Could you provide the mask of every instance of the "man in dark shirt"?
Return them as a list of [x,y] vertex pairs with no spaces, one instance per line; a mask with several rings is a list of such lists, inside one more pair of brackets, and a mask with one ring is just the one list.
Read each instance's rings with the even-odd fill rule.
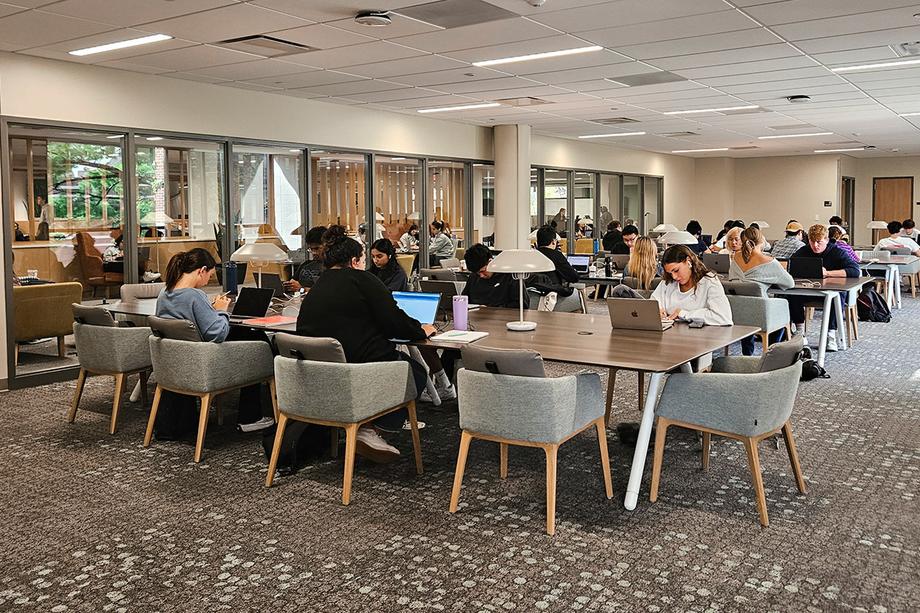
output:
[[[808,229],[808,244],[794,253],[790,259],[799,258],[821,258],[824,278],[835,277],[861,277],[861,270],[859,266],[848,254],[835,244],[830,244],[828,230],[824,225],[816,224]],[[804,309],[807,298],[796,296],[788,296],[791,322],[798,327],[805,325]],[[831,351],[837,351],[836,331],[837,327],[836,315],[833,309],[829,317],[829,329],[826,350]],[[842,306],[846,306],[847,292],[840,292]]]
[[623,235],[620,229],[622,224],[616,220],[612,220],[607,226],[607,231],[602,238],[602,246],[605,251],[611,251],[615,245],[622,241]]
[[290,281],[285,282],[285,290],[289,292],[295,292],[303,288],[310,289],[315,284],[323,270],[323,252],[322,237],[326,230],[326,226],[317,226],[309,230],[305,237],[305,242],[312,257],[298,266],[293,277]]
[[[504,273],[493,273],[487,270],[488,263],[492,258],[491,252],[485,245],[477,244],[468,248],[464,255],[464,260],[470,275],[462,294],[468,296],[470,304],[496,307],[519,308],[519,283],[512,275]],[[524,308],[528,307],[528,299],[526,291],[524,297]]]
[[579,276],[564,254],[558,250],[558,244],[555,231],[549,226],[543,226],[537,232],[537,250],[553,262],[556,270],[546,273],[538,273],[545,276],[544,280],[550,282],[546,285],[551,286],[551,291],[556,291],[559,296],[570,296],[573,291],[567,284],[579,282]]
[[611,254],[622,255],[629,255],[639,234],[639,231],[637,227],[633,225],[628,225],[623,228],[622,235],[622,240],[613,246],[610,250]]

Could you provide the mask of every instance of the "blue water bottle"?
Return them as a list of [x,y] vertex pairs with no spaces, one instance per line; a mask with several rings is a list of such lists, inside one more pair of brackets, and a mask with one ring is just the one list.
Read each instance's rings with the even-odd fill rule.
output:
[[237,264],[231,260],[224,264],[224,271],[226,284],[226,288],[229,294],[236,295],[238,291]]

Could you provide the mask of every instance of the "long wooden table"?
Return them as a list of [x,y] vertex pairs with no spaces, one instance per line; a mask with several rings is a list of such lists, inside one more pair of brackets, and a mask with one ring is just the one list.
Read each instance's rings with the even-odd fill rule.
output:
[[[518,318],[518,310],[480,307],[470,313],[471,328],[490,334],[477,342],[477,346],[504,349],[530,349],[538,352],[547,360],[598,367],[650,372],[649,390],[646,396],[624,504],[629,511],[636,507],[645,465],[657,399],[665,374],[677,370],[690,373],[690,362],[758,332],[755,326],[708,326],[692,330],[686,323],[678,323],[665,332],[654,332],[611,328],[609,317],[605,315],[528,311],[527,319],[538,324],[536,330],[525,332],[509,331],[505,324]],[[102,305],[114,313],[147,316],[155,314],[155,299],[118,301]],[[240,321],[233,324],[277,332],[292,332],[295,324],[276,326],[259,326]],[[463,344],[429,340],[413,344],[444,349],[462,349]]]
[[[901,275],[913,275],[920,271],[920,258],[913,255],[891,255],[888,260],[874,259],[860,261],[861,268],[868,270],[880,270],[885,272],[887,291],[886,299],[892,308],[902,309],[900,281]],[[912,288],[914,287],[912,280]]]

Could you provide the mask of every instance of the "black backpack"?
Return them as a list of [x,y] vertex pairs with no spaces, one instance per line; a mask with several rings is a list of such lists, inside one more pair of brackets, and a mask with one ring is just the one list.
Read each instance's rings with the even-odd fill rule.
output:
[[802,372],[800,377],[800,381],[810,381],[819,378],[830,378],[825,369],[821,366],[813,359],[811,349],[807,346],[802,349],[800,356],[802,363]]
[[870,285],[866,285],[860,293],[857,299],[857,312],[859,321],[864,321],[888,323],[891,318],[891,312],[884,298]]
[[[289,420],[286,426],[280,450],[277,468],[281,476],[287,476],[293,474],[313,461],[329,453],[331,441],[330,427],[310,424],[294,420]],[[266,457],[270,460],[277,426],[265,430],[263,437],[262,444]]]

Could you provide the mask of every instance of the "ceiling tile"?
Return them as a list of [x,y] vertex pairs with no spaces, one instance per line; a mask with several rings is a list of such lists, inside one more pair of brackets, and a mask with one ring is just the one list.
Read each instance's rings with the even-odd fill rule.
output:
[[0,17],[2,17],[20,12],[26,10],[21,7],[8,5],[4,4],[0,4]]
[[870,3],[860,0],[789,0],[780,2],[773,1],[745,9],[747,13],[762,23],[769,26],[819,20],[832,19],[844,15],[850,15],[893,8],[917,5],[909,0],[874,0]]
[[642,60],[652,60],[656,58],[687,54],[704,53],[727,50],[746,49],[752,46],[765,45],[778,42],[777,37],[761,27],[760,28],[666,41],[659,41],[629,46],[616,45],[615,50],[631,57]]
[[249,79],[250,82],[289,89],[302,88],[361,80],[361,76],[326,70],[304,69],[301,73]]
[[[211,67],[188,71],[191,73],[223,80],[250,81],[257,79],[267,79],[278,76],[304,73],[304,67],[296,64],[292,64],[275,59],[259,59],[255,60]],[[257,84],[270,85],[268,81]]]
[[531,87],[543,85],[541,83],[516,77],[505,77],[494,79],[471,79],[465,82],[438,85],[436,89],[450,93],[463,93],[489,91],[521,87]]
[[349,98],[355,100],[374,103],[413,100],[440,95],[440,92],[423,88],[406,87],[406,88],[390,90],[370,92],[360,92],[349,94]]
[[895,29],[912,22],[913,14],[917,12],[917,6],[910,6],[903,8],[866,12],[854,15],[826,17],[816,21],[805,21],[776,26],[772,29],[785,39],[795,41],[833,36],[841,36],[873,31],[889,29]]
[[169,72],[162,75],[166,77],[198,82],[212,84],[217,84],[226,82],[226,79],[215,78],[204,75],[194,73],[178,72]]
[[533,73],[527,74],[527,78],[550,84],[560,84],[591,80],[595,79],[614,78],[643,73],[650,70],[645,64],[634,62],[624,62],[624,63],[578,68],[548,72]]
[[796,46],[806,53],[813,54],[880,46],[910,41],[920,40],[920,24],[919,26],[884,30],[839,36],[832,36],[805,40],[797,42]]
[[586,22],[584,26],[590,26],[587,31],[576,31],[578,36],[593,43],[615,48],[646,43],[650,41],[661,41],[707,35],[753,28],[756,24],[738,11],[726,10],[720,12],[683,17],[601,29],[594,29],[594,23]]
[[888,45],[882,46],[814,54],[812,57],[823,64],[828,65],[851,64],[894,60],[899,57]]
[[[601,66],[609,66],[610,74],[627,70],[631,73],[650,71],[645,64],[638,63],[622,55],[608,50],[604,49],[596,52],[551,58],[546,58],[536,61],[528,61],[509,64],[499,66],[502,70],[514,74],[531,78],[533,74],[554,71],[568,71],[573,72],[579,69]],[[619,68],[613,68],[613,64],[618,64]]]
[[697,79],[705,82],[709,78],[736,75],[755,75],[764,71],[772,71],[814,67],[819,65],[807,56],[803,55],[797,55],[792,57],[755,61],[741,62],[694,68],[687,68],[676,71],[683,76],[690,79]]
[[774,71],[759,71],[755,73],[695,79],[700,82],[713,87],[720,87],[772,81],[832,77],[839,81],[841,79],[822,66],[812,65],[812,67]]
[[146,29],[154,28],[158,32],[190,40],[209,43],[251,35],[256,35],[310,24],[308,21],[248,4],[237,3],[232,5],[171,19],[154,22],[145,26]]
[[492,69],[467,66],[462,68],[435,71],[398,77],[399,81],[410,85],[434,87],[449,83],[468,82],[472,80],[493,79],[511,76],[506,73]]
[[468,65],[462,62],[438,55],[431,55],[381,62],[376,62],[354,67],[348,69],[353,73],[368,77],[378,78],[393,77],[403,75],[411,75],[439,71],[448,71],[454,69],[461,69]]
[[672,57],[655,59],[654,65],[664,70],[677,71],[687,68],[692,68],[766,60],[798,56],[802,54],[789,45],[784,43],[756,46],[741,50],[721,51],[706,53],[682,55],[677,55]]
[[378,80],[364,79],[364,80],[315,86],[310,88],[313,92],[331,96],[345,96],[352,94],[399,89],[403,87],[401,84]]
[[52,13],[81,18],[90,17],[95,20],[117,26],[128,27],[234,4],[238,0],[183,0],[179,2],[159,0],[64,0],[44,7],[43,10]]
[[620,2],[591,5],[579,8],[538,13],[530,17],[536,21],[567,32],[586,31],[586,24],[591,24],[595,28],[603,28],[650,22],[660,20],[662,16],[677,17],[722,11],[726,9],[726,4],[720,0],[659,0],[653,3],[646,0],[621,0]]
[[284,40],[297,43],[318,49],[326,49],[368,42],[373,42],[373,38],[352,32],[322,24],[313,24],[296,28],[281,30],[269,33],[270,36]]
[[[470,62],[475,62],[513,57],[589,46],[585,42],[575,37],[566,35],[557,35],[538,39],[522,41],[505,44],[444,52],[447,56]],[[544,59],[523,62],[540,70],[541,66],[555,58]],[[515,69],[515,63],[504,65],[498,65],[497,69]],[[578,54],[583,58],[596,54],[601,54],[601,51]]]
[[27,11],[0,18],[0,38],[7,46],[23,49],[35,47],[36,43],[46,45],[77,38],[89,36],[113,29],[110,25],[97,22],[51,14],[39,11]]
[[391,23],[384,27],[373,27],[359,24],[351,17],[329,22],[327,24],[346,30],[380,39],[389,39],[431,32],[442,31],[440,27],[403,16],[396,12],[389,13]]
[[258,56],[209,45],[199,45],[197,46],[143,55],[130,58],[130,63],[172,71],[185,71],[258,59]]
[[478,101],[478,99],[466,96],[450,95],[442,95],[399,101],[395,101],[384,103],[388,106],[413,109],[424,108],[435,108],[447,106],[453,106],[473,103]]
[[[393,39],[394,41],[414,48],[437,53],[497,45],[520,41],[528,41],[534,39],[557,36],[560,32],[524,18],[514,18],[455,28]],[[585,46],[583,42],[575,46]]]
[[360,65],[366,62],[368,58],[372,58],[376,61],[383,61],[401,59],[425,54],[419,51],[386,41],[377,41],[373,42],[326,50],[313,51],[284,57],[286,61],[319,68],[340,68],[355,65]]
[[363,10],[379,10],[383,8],[394,10],[408,6],[419,4],[419,0],[387,0],[383,2],[376,0],[308,0],[248,0],[249,4],[268,8],[309,20],[319,22],[340,20],[346,18],[353,18],[356,13]]

